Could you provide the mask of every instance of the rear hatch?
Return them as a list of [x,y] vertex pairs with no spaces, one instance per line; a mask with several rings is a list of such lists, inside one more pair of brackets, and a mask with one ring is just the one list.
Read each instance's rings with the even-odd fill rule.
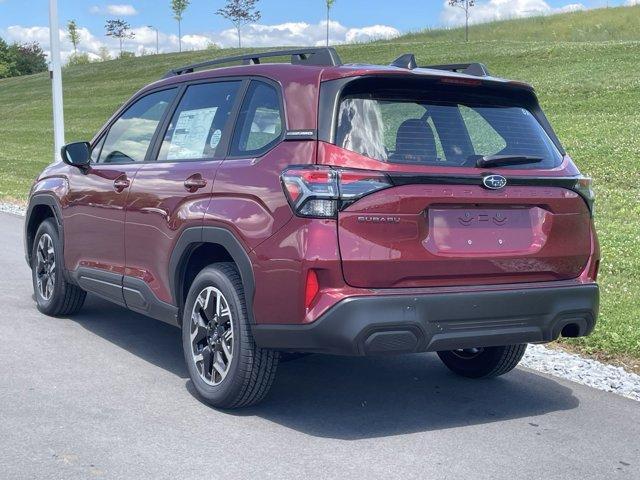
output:
[[591,210],[575,186],[578,173],[549,126],[532,91],[521,86],[489,85],[481,81],[453,83],[435,79],[424,80],[389,78],[363,78],[341,85],[329,137],[320,140],[319,163],[337,171],[341,204],[337,215],[338,235],[345,282],[357,288],[396,288],[551,281],[577,278],[587,264],[591,250]]

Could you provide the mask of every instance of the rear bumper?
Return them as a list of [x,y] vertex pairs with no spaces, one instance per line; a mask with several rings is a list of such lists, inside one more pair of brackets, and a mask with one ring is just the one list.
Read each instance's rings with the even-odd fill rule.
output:
[[590,334],[595,326],[599,304],[599,291],[596,283],[579,285],[448,293],[432,293],[421,295],[396,295],[352,297],[341,301],[312,323],[305,325],[253,325],[253,333],[257,344],[264,348],[349,355],[367,355],[434,351],[528,343],[544,343],[557,339],[566,326],[565,334],[572,336],[585,336]]

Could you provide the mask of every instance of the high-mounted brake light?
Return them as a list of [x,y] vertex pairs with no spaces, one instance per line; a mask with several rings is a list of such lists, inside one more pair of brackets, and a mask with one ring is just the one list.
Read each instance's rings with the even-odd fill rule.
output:
[[373,171],[342,169],[323,166],[305,166],[286,169],[281,176],[283,186],[290,204],[296,214],[303,217],[322,218],[335,218],[338,212],[362,197],[379,190],[392,186],[390,180],[384,173]]

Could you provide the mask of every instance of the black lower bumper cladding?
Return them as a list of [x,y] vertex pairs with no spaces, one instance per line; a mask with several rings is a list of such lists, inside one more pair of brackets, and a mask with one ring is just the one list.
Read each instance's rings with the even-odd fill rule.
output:
[[571,286],[545,287],[415,295],[393,295],[354,297],[343,300],[330,309],[316,321],[307,325],[253,325],[253,334],[258,345],[265,348],[346,355],[366,355],[437,351],[529,343],[541,343],[553,341],[561,335],[582,336],[590,334],[595,326],[599,304],[599,291],[596,283]]

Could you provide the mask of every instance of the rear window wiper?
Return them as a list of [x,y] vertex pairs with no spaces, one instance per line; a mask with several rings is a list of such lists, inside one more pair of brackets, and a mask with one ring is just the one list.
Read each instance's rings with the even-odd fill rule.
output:
[[488,156],[483,156],[476,161],[476,166],[479,168],[487,168],[505,166],[539,163],[543,161],[544,159],[540,157],[521,155],[492,155]]

